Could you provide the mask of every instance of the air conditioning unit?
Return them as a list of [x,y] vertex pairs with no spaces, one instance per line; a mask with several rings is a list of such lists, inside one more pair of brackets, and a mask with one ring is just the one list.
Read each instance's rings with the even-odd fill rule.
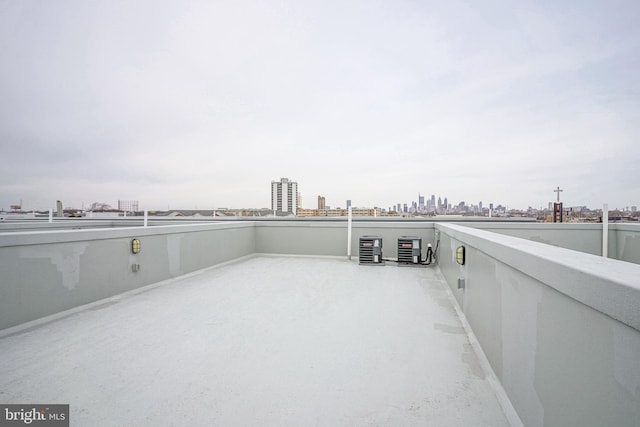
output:
[[421,265],[421,258],[422,238],[410,236],[402,236],[398,238],[398,246],[397,250],[398,258],[398,265]]
[[359,264],[374,265],[383,265],[382,254],[382,237],[376,236],[362,236],[359,240]]

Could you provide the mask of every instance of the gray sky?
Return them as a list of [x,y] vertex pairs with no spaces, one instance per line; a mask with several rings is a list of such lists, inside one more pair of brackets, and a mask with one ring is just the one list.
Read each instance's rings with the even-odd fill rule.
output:
[[356,206],[387,206],[417,200],[418,192],[473,204],[494,202],[518,208],[540,207],[555,199],[554,188],[561,185],[564,204],[619,207],[640,205],[640,11],[639,1],[290,1],[132,1],[0,0],[0,208],[23,200],[24,208],[49,208],[59,199],[74,208],[100,201],[116,205],[118,199],[136,199],[146,208],[270,207],[270,182],[285,177],[298,181],[304,207],[316,207],[317,195],[325,195],[328,205],[344,207],[347,198]]

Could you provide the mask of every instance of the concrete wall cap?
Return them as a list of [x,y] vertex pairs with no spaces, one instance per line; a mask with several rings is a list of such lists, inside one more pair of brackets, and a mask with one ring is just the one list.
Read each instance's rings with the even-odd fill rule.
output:
[[462,243],[482,252],[582,303],[640,331],[640,265],[593,255],[514,237],[454,224],[437,224],[436,228]]

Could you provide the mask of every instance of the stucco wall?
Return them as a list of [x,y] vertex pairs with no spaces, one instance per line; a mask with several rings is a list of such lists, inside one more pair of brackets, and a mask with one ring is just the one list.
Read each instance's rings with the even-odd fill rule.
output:
[[[0,236],[0,330],[124,292],[254,253],[255,249],[255,235],[253,224],[212,224],[208,225],[184,225],[165,227],[94,230],[72,230],[49,233],[45,232],[13,233]],[[141,241],[142,249],[139,254],[132,254],[130,247],[133,237]],[[140,264],[138,273],[132,270],[132,264]]]
[[[480,223],[471,223],[457,224],[511,236],[596,255],[602,255],[602,224],[590,223],[529,223],[525,224],[511,223]],[[640,224],[620,223],[610,223],[608,235],[608,257],[614,259],[640,264]]]
[[614,231],[615,229],[615,249],[616,259],[633,263],[640,264],[640,224],[615,224]]
[[[389,228],[409,226],[419,230],[421,224],[451,223],[517,237],[596,255],[602,255],[602,224],[590,223],[536,223],[525,217],[525,222],[520,218],[501,218],[471,217],[450,219],[445,216],[426,219],[381,217],[376,219],[369,218],[354,217],[354,228],[370,224],[374,227],[382,226],[386,223]],[[346,217],[313,217],[305,218],[287,217],[283,218],[261,217],[151,217],[149,219],[149,226],[160,226],[198,223],[202,224],[240,222],[260,224],[295,224],[301,230],[313,226],[346,228]],[[12,232],[131,227],[140,227],[144,219],[139,216],[106,219],[72,218],[54,218],[52,225],[43,220],[29,220],[0,222],[0,233]],[[609,223],[608,250],[609,258],[640,264],[640,224],[624,223]],[[329,239],[325,240],[327,248],[334,245]],[[334,254],[338,253],[333,247],[330,251]],[[319,249],[310,247],[311,252]]]
[[[468,225],[468,226],[493,232],[512,236],[556,246],[579,251],[596,255],[601,255],[602,251],[602,224],[572,223],[545,223],[521,224],[477,223]],[[615,232],[610,228],[609,235],[610,246],[609,254],[611,258],[615,258],[615,246],[613,242],[615,238]]]
[[[256,252],[261,253],[284,254],[297,254],[331,256],[345,256],[347,252],[347,221],[337,222],[333,221],[321,222],[317,221],[300,223],[289,221],[266,221],[256,223]],[[423,255],[426,251],[426,245],[434,242],[434,228],[431,222],[391,223],[384,221],[358,222],[354,221],[352,227],[351,252],[353,257],[358,257],[359,237],[366,235],[375,235],[383,238],[383,257],[397,258],[397,238],[405,235],[423,237]]]
[[[258,223],[250,222],[195,224],[178,224],[170,226],[111,228],[106,229],[17,232],[0,234],[0,330],[27,322],[164,280],[255,253],[295,254],[329,256],[345,256],[347,252],[347,221],[329,221],[323,222],[267,221]],[[410,223],[404,224],[353,222],[352,255],[357,258],[359,236],[373,234],[383,236],[385,257],[397,257],[396,239],[403,235],[416,235],[423,238],[424,245],[433,241],[433,223]],[[130,247],[132,238],[139,238],[143,250],[137,255],[131,253]],[[133,264],[140,264],[139,272],[132,271]]]
[[[582,253],[569,251],[537,243],[458,226],[437,224],[441,234],[439,265],[456,299],[480,343],[489,362],[524,424],[528,426],[601,426],[605,425],[637,426],[640,417],[640,266]],[[454,257],[455,249],[461,245],[466,249],[466,265],[457,264]],[[457,289],[458,278],[465,279],[465,289]]]

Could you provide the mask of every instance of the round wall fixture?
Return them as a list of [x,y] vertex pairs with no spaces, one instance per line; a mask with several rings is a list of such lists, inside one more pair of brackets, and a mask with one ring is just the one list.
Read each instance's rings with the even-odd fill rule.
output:
[[463,246],[459,246],[456,251],[456,262],[461,265],[464,265],[465,263],[465,247]]
[[141,244],[140,240],[136,239],[132,239],[131,244],[131,250],[133,254],[138,254],[141,250]]

